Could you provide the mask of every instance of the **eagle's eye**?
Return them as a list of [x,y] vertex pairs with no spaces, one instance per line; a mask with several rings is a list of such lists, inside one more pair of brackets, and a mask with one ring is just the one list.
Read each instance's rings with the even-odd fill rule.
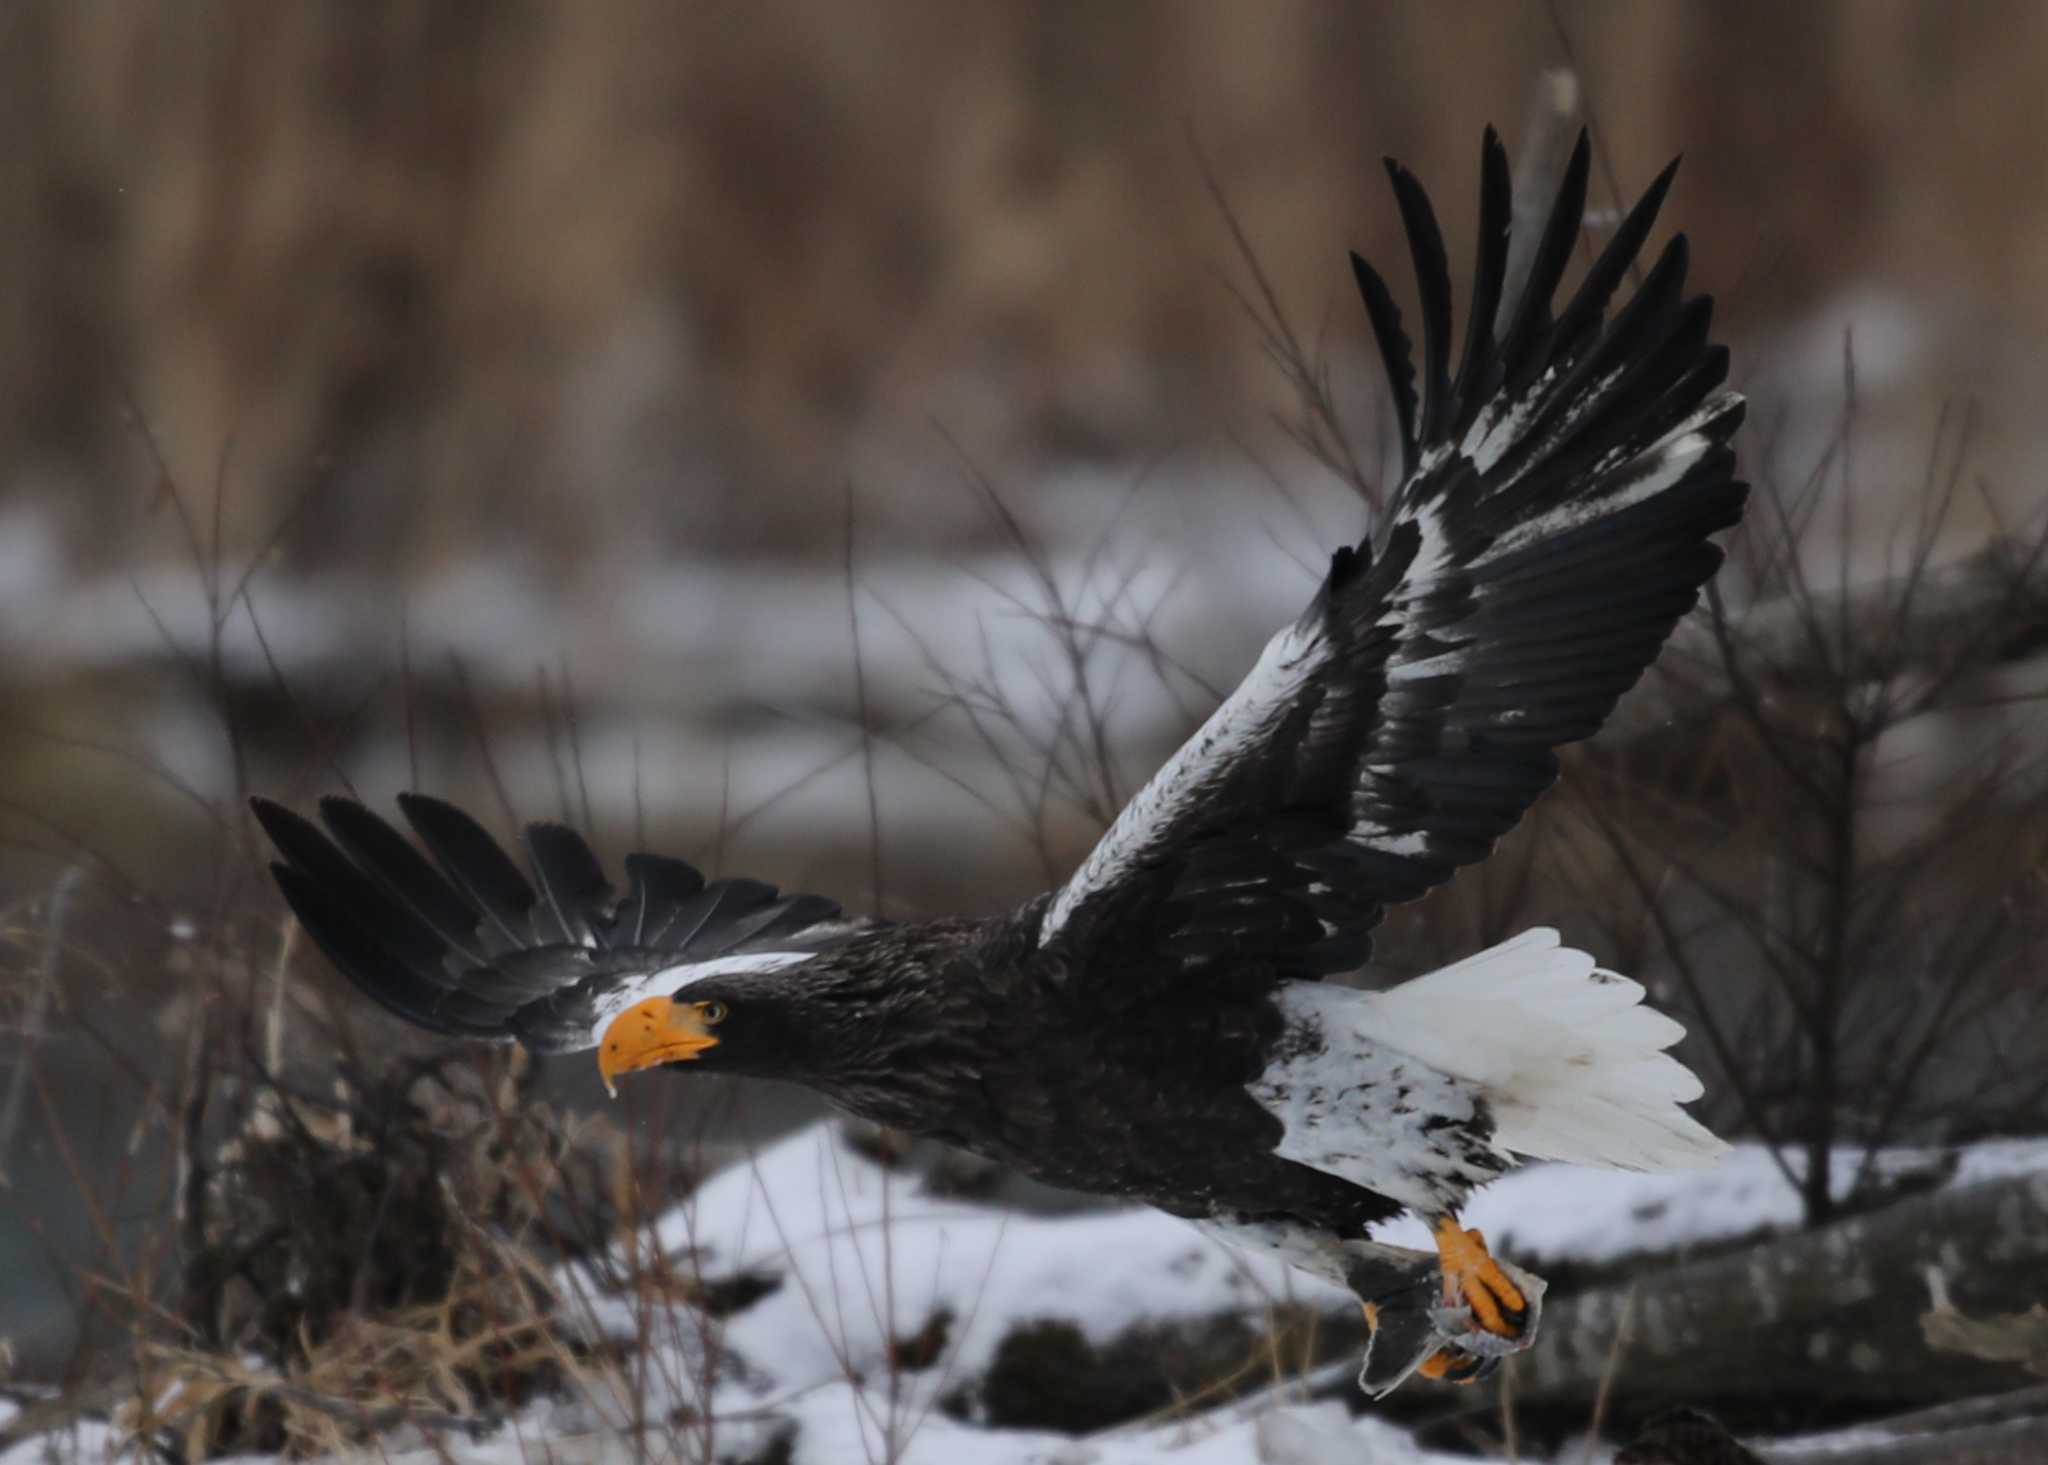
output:
[[724,1021],[728,1014],[728,1007],[723,1001],[713,1000],[702,1004],[701,1011],[702,1020],[707,1026],[716,1025]]

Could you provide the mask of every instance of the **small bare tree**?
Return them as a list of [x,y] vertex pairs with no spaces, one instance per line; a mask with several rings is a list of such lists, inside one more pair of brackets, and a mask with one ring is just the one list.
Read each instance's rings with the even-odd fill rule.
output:
[[[2038,1067],[2044,1003],[2026,980],[2041,950],[2042,839],[2048,828],[2048,770],[2037,750],[2044,683],[2025,663],[2048,627],[2048,523],[2003,532],[1974,556],[1940,565],[1965,478],[1970,429],[1944,418],[1908,523],[1888,528],[1870,580],[1851,584],[1871,488],[1855,476],[1853,358],[1842,428],[1818,467],[1794,490],[1766,470],[1701,617],[1652,673],[1661,724],[1581,757],[1579,810],[1600,837],[1588,873],[1618,870],[1635,901],[1600,900],[1619,922],[1652,930],[1747,1127],[1774,1146],[1814,1225],[1870,1190],[1878,1145],[2039,1121],[2044,1085]],[[1865,1146],[1857,1170],[1844,1181],[1835,1172],[1843,1143]]]

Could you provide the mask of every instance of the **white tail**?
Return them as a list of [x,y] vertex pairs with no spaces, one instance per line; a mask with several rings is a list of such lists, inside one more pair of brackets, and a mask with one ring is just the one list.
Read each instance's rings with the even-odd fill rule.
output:
[[1444,1071],[1482,1085],[1495,1119],[1494,1145],[1517,1154],[1617,1169],[1659,1171],[1706,1167],[1728,1147],[1678,1106],[1704,1092],[1696,1075],[1664,1051],[1685,1035],[1682,1025],[1642,1004],[1644,989],[1634,981],[1598,968],[1590,955],[1561,945],[1557,931],[1539,927],[1465,960],[1372,996],[1374,1039]]

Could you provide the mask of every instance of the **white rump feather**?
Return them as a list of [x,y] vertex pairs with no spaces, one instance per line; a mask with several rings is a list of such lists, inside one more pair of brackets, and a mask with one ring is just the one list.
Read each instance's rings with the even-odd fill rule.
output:
[[1495,1146],[1520,1155],[1616,1169],[1658,1171],[1700,1168],[1713,1163],[1728,1147],[1678,1106],[1704,1092],[1697,1076],[1665,1051],[1685,1035],[1682,1025],[1643,1004],[1644,988],[1629,978],[1598,968],[1591,955],[1562,945],[1555,929],[1535,928],[1460,962],[1367,997],[1372,1009],[1363,1022],[1375,1041],[1481,1087],[1493,1112]]

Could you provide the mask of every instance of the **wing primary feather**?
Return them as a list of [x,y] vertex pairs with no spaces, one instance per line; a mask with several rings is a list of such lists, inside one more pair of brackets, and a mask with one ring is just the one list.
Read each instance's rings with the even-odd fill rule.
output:
[[486,960],[474,941],[481,916],[477,908],[441,875],[419,851],[385,821],[353,799],[329,796],[318,803],[322,818],[334,840],[356,864],[376,878],[393,898],[407,905],[440,936],[458,956],[474,966]]
[[705,933],[707,937],[715,936],[715,942],[700,939],[691,945],[692,955],[706,957],[730,954],[743,946],[789,936],[839,914],[838,904],[817,896],[798,895],[783,897],[761,908],[736,917],[727,923]]
[[649,947],[664,950],[681,950],[686,948],[716,908],[721,896],[722,882],[712,882],[691,895],[676,902],[659,923],[651,923],[642,943]]
[[1416,432],[1416,395],[1411,345],[1403,329],[1401,315],[1385,282],[1374,267],[1354,252],[1350,256],[1351,266],[1384,364],[1402,448],[1404,476],[1413,474],[1418,465],[1420,448]]
[[608,922],[606,909],[613,891],[588,843],[572,829],[558,823],[539,822],[527,825],[522,835],[545,905],[565,941],[580,945],[602,944]]
[[705,888],[703,874],[681,859],[637,853],[627,856],[625,862],[631,893],[620,926],[625,945],[657,947],[662,937],[682,903]]
[[1385,163],[1409,241],[1423,323],[1423,391],[1418,434],[1422,445],[1440,440],[1448,403],[1450,383],[1448,356],[1452,304],[1447,255],[1439,226],[1425,191],[1412,172],[1390,158]]
[[288,865],[302,871],[311,879],[351,886],[368,882],[315,825],[293,811],[268,799],[257,797],[251,799],[251,808],[264,832]]
[[473,995],[514,1009],[548,997],[585,979],[594,970],[593,962],[603,956],[603,949],[554,945],[504,953],[487,968],[474,968],[462,974],[461,987]]
[[776,919],[756,932],[753,939],[758,942],[794,938],[814,927],[829,922],[839,921],[845,916],[841,903],[828,897],[806,894],[784,896]]
[[464,892],[513,947],[531,946],[535,941],[531,914],[538,898],[516,865],[474,819],[452,805],[424,794],[408,793],[398,796],[400,808],[424,845],[453,884]]
[[1488,126],[1483,144],[1478,238],[1473,293],[1460,366],[1451,393],[1456,413],[1446,427],[1447,436],[1457,439],[1469,429],[1490,392],[1496,357],[1496,318],[1504,291],[1512,213],[1512,183],[1505,151],[1495,130]]
[[291,811],[264,799],[251,804],[266,834],[285,859],[327,898],[324,908],[345,915],[350,925],[366,934],[394,962],[439,986],[453,985],[441,967],[448,945],[429,924],[356,866],[314,824]]
[[1658,175],[1620,224],[1582,281],[1573,298],[1557,321],[1556,337],[1569,352],[1584,333],[1598,330],[1612,295],[1635,260],[1660,211],[1682,160],[1674,158]]
[[[1556,495],[1558,483],[1593,465],[1573,459],[1568,448],[1573,441],[1597,443],[1601,455],[1614,449],[1612,425],[1616,416],[1640,417],[1644,406],[1641,391],[1661,392],[1673,369],[1663,349],[1665,342],[1682,336],[1688,318],[1680,302],[1689,257],[1683,236],[1672,239],[1636,293],[1605,328],[1597,318],[1575,327],[1561,317],[1557,327],[1562,360],[1572,361],[1559,381],[1545,390],[1546,403],[1513,446],[1494,465],[1493,474],[1512,483],[1533,460],[1545,460],[1545,472],[1495,501],[1494,511],[1513,518],[1525,503]],[[1599,332],[1589,349],[1575,350],[1568,339],[1570,331]]]
[[445,1036],[494,1037],[499,1035],[458,1021],[436,1010],[432,1000],[446,989],[406,981],[400,973],[411,974],[403,962],[355,919],[351,905],[322,883],[320,878],[288,862],[275,862],[271,868],[283,896],[312,941],[351,982],[399,1018]]
[[1529,277],[1520,290],[1514,316],[1500,336],[1499,353],[1503,370],[1503,388],[1511,397],[1525,389],[1541,368],[1543,357],[1538,348],[1548,337],[1551,306],[1582,225],[1590,165],[1590,141],[1587,133],[1582,130],[1567,166],[1540,242],[1531,258]]
[[723,924],[754,910],[776,898],[775,887],[759,881],[743,878],[725,878],[710,884],[680,910],[661,944],[668,948],[695,958],[706,951],[717,952]]

